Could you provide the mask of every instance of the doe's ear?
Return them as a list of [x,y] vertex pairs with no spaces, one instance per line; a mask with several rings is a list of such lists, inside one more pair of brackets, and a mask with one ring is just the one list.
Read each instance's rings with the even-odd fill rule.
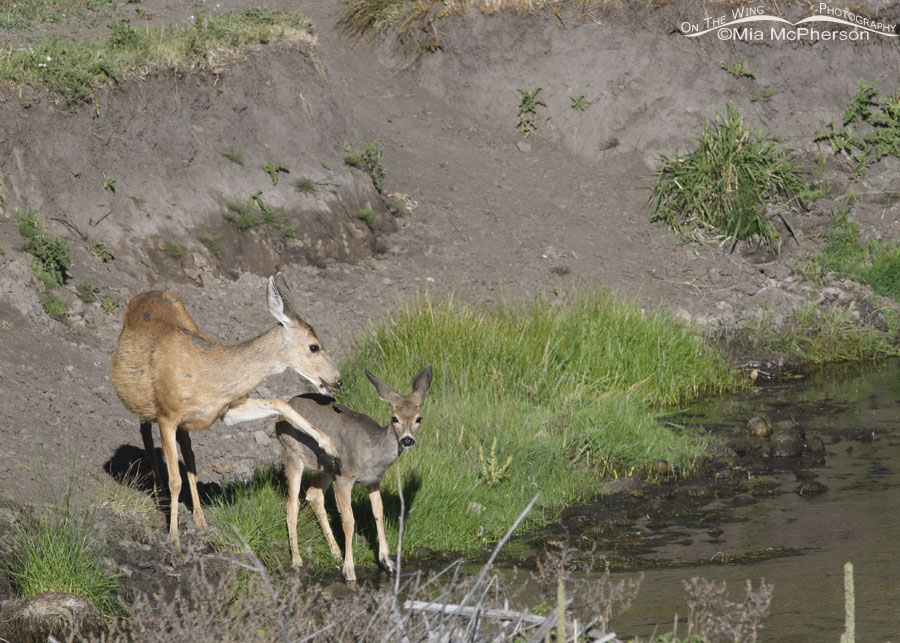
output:
[[280,324],[284,325],[288,323],[290,319],[287,313],[284,299],[275,281],[275,277],[269,277],[267,288],[267,306],[270,313]]
[[428,364],[420,370],[413,379],[413,393],[412,395],[416,397],[419,405],[422,404],[432,382],[433,376],[433,370],[431,365]]
[[363,369],[365,374],[374,387],[378,395],[381,399],[389,404],[394,404],[401,397],[386,384],[381,381],[372,374],[367,369]]

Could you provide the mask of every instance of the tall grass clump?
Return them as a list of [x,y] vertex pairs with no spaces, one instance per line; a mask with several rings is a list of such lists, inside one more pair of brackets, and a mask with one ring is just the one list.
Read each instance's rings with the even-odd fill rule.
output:
[[[655,410],[673,407],[702,395],[734,390],[740,383],[721,354],[662,312],[645,313],[636,305],[605,296],[587,296],[568,306],[542,301],[493,313],[450,302],[438,303],[426,300],[403,310],[374,329],[342,366],[344,403],[386,424],[388,411],[363,375],[364,367],[405,394],[414,373],[426,363],[434,365],[435,379],[423,412],[425,419],[416,447],[399,460],[410,510],[404,534],[404,550],[413,551],[418,547],[471,551],[498,538],[536,491],[545,510],[529,517],[530,525],[551,519],[563,506],[596,493],[602,481],[599,460],[619,462],[623,467],[642,467],[659,457],[687,470],[705,451],[704,439],[669,430],[654,416]],[[396,538],[396,481],[388,474],[383,484],[389,532]],[[492,467],[489,458],[503,475],[484,476]]]
[[188,25],[173,24],[154,27],[136,27],[124,19],[109,23],[111,34],[104,39],[74,40],[56,35],[36,39],[27,48],[10,51],[10,55],[0,57],[0,83],[17,87],[44,86],[72,101],[89,97],[97,86],[129,76],[142,76],[159,69],[217,68],[232,58],[255,46],[271,43],[289,43],[300,46],[310,53],[315,39],[306,32],[304,18],[296,12],[251,8],[243,11],[225,12],[208,18],[200,14]]
[[[806,181],[802,179],[784,151],[776,146],[775,141],[749,129],[735,108],[727,105],[725,117],[718,114],[715,121],[706,121],[696,150],[683,156],[662,157],[662,167],[657,173],[657,183],[652,187],[653,220],[663,220],[685,240],[719,239],[733,250],[739,241],[758,237],[760,242],[776,250],[780,248],[780,235],[771,217],[766,212],[766,204],[775,201],[793,202],[809,189]],[[786,228],[793,234],[790,222],[779,214]]]
[[68,500],[53,509],[50,514],[25,516],[14,524],[10,553],[3,567],[15,596],[22,597],[48,592],[65,592],[79,596],[91,602],[105,615],[115,615],[124,611],[118,597],[122,590],[118,573],[110,572],[101,562],[105,544],[96,539],[96,530],[87,512],[77,512]]

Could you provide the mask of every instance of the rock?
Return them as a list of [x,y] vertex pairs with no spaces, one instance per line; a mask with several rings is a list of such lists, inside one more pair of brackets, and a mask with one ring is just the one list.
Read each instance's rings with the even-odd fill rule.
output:
[[821,437],[817,436],[812,436],[807,438],[806,445],[807,451],[811,453],[825,453],[825,446],[823,441]]
[[60,640],[69,640],[77,637],[78,640],[92,640],[99,634],[102,624],[102,614],[92,603],[80,597],[60,592],[47,592],[0,604],[0,639],[22,643],[46,643],[51,635]]
[[760,415],[749,420],[747,427],[749,433],[754,436],[764,438],[770,436],[772,433],[772,426],[768,418]]
[[599,492],[600,496],[611,496],[623,493],[629,493],[636,494],[642,492],[642,484],[640,480],[633,476],[626,476],[604,482],[600,487]]
[[713,539],[717,539],[723,532],[723,530],[719,527],[713,527],[709,529],[708,528],[707,532]]
[[828,491],[828,487],[820,482],[813,480],[804,480],[795,491],[798,495],[806,497],[819,495]]
[[799,424],[791,420],[782,420],[772,424],[772,433],[787,432],[792,432],[797,434],[802,438],[804,437],[804,433]]
[[264,446],[270,443],[270,439],[263,430],[259,430],[254,433],[254,439],[257,444]]
[[531,151],[531,146],[528,142],[520,141],[515,144],[517,148],[520,152],[527,153]]
[[720,470],[715,473],[715,480],[726,480],[732,478],[732,469],[728,468]]
[[653,459],[650,464],[650,470],[655,473],[661,476],[667,477],[671,475],[672,471],[671,467],[667,461],[663,459]]
[[771,439],[772,453],[773,457],[798,457],[802,454],[803,446],[802,440],[798,433],[791,431],[783,431],[773,434]]

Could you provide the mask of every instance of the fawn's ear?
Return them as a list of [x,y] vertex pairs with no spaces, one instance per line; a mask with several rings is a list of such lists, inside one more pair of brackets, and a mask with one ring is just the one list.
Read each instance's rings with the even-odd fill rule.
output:
[[365,374],[374,387],[379,397],[384,401],[392,405],[396,403],[401,397],[386,384],[381,381],[372,374],[367,369],[363,369]]
[[413,392],[412,396],[416,398],[417,405],[421,406],[432,382],[433,374],[432,366],[428,364],[419,371],[414,378],[413,383]]

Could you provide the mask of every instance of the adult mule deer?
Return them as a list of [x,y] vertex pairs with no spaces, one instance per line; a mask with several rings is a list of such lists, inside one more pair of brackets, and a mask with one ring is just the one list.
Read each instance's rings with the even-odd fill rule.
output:
[[365,374],[374,386],[379,397],[390,405],[392,415],[389,424],[383,427],[370,418],[335,402],[331,397],[314,394],[296,396],[289,403],[293,410],[309,419],[333,440],[341,454],[341,467],[339,471],[318,458],[315,443],[284,420],[276,422],[276,432],[282,447],[288,490],[286,513],[293,568],[298,570],[302,563],[297,542],[297,524],[301,480],[304,467],[315,471],[306,495],[321,527],[333,555],[339,559],[341,555],[329,523],[325,508],[324,494],[333,479],[345,540],[343,575],[347,581],[356,581],[352,544],[355,524],[351,503],[351,492],[354,484],[365,486],[368,490],[376,526],[379,547],[378,560],[385,569],[392,572],[394,568],[386,542],[380,484],[383,474],[398,458],[403,451],[413,446],[422,418],[420,411],[432,380],[432,366],[427,364],[414,378],[412,395],[402,397],[366,370]]
[[169,292],[151,291],[137,295],[128,305],[123,316],[123,327],[111,363],[111,378],[114,389],[125,406],[138,417],[145,450],[153,471],[155,494],[159,485],[159,473],[151,429],[154,419],[159,425],[171,499],[169,537],[173,551],[179,551],[178,504],[181,482],[175,443],[180,445],[185,464],[193,507],[194,524],[200,529],[207,527],[197,489],[195,460],[188,431],[207,429],[220,417],[228,425],[273,416],[282,416],[315,441],[330,466],[340,469],[337,450],[331,438],[317,429],[283,400],[248,398],[249,393],[269,375],[292,369],[308,380],[323,394],[342,386],[339,373],[319,341],[313,328],[298,316],[291,303],[282,277],[280,273],[268,279],[267,298],[268,310],[279,324],[254,339],[236,346],[227,346],[201,333],[183,305]]

